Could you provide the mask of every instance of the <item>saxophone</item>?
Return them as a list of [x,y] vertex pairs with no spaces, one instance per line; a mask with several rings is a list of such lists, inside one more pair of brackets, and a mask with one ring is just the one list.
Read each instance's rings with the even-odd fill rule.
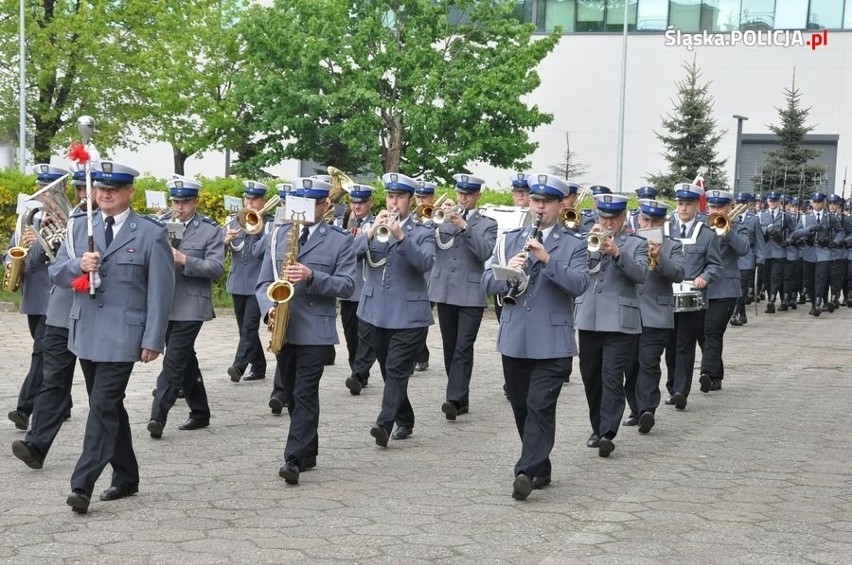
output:
[[[29,249],[28,245],[20,244],[10,248],[7,253],[10,261],[6,266],[4,272],[3,285],[3,289],[10,292],[15,292],[21,288],[25,267],[25,262]],[[16,231],[19,241],[26,226],[38,209],[31,209],[19,216]]]
[[[273,303],[274,311],[268,322],[268,328],[270,332],[269,350],[276,355],[280,352],[286,342],[286,333],[289,319],[290,307],[289,302],[294,294],[294,286],[286,277],[286,267],[296,264],[298,249],[298,239],[301,226],[300,222],[292,222],[287,245],[287,252],[282,262],[278,278],[269,285],[266,292],[267,298]],[[276,238],[273,237],[270,252],[273,268],[276,257],[274,245]]]

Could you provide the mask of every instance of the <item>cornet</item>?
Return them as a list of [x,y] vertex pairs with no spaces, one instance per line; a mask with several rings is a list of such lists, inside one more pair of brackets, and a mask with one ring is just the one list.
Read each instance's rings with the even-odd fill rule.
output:
[[434,224],[438,225],[442,224],[452,215],[461,215],[464,211],[462,207],[456,207],[448,210],[442,208],[436,209],[432,215],[432,220]]
[[376,240],[382,243],[386,243],[390,241],[392,234],[389,225],[399,219],[399,213],[395,211],[388,211],[388,214],[384,218],[384,223],[376,227],[374,233]]
[[605,230],[592,232],[587,235],[587,249],[589,253],[599,252],[605,240],[611,238],[613,234],[612,230]]

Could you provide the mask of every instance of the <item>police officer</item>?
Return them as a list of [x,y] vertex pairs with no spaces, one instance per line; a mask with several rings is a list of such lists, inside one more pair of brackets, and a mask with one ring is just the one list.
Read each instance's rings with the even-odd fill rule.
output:
[[[416,207],[427,206],[434,206],[436,200],[435,196],[436,184],[428,181],[421,180],[417,182],[414,196],[415,196]],[[420,372],[425,371],[429,368],[430,352],[425,338],[422,347],[418,353],[415,365],[415,371]],[[433,229],[436,227],[431,218],[423,218],[411,217],[415,221],[420,221],[426,227]],[[443,205],[446,209],[455,205],[455,202],[450,199],[445,199]],[[425,278],[428,286],[431,275],[431,271],[425,273]],[[426,338],[428,338],[428,326],[426,329]],[[434,307],[434,303],[430,303],[430,307]]]
[[[42,468],[44,460],[71,407],[71,390],[77,357],[68,348],[68,329],[74,292],[69,288],[60,288],[54,285],[50,290],[43,344],[43,381],[34,401],[29,430],[23,440],[17,440],[12,443],[12,453],[30,467],[36,469]],[[79,204],[76,210],[85,209],[86,186],[85,170],[72,170],[72,181]],[[66,234],[73,233],[73,225],[79,218],[69,218]],[[69,256],[77,257],[76,251],[68,248]],[[89,369],[90,365],[81,363],[83,370]],[[86,382],[91,382],[92,375],[88,375]]]
[[469,412],[469,389],[474,357],[474,345],[487,303],[481,284],[484,262],[491,257],[496,241],[498,228],[496,220],[480,214],[476,208],[484,180],[468,174],[455,174],[458,207],[446,212],[445,219],[435,230],[437,248],[428,289],[430,301],[436,303],[444,353],[444,365],[447,375],[446,399],[441,408],[447,420],[455,420],[457,415]]
[[590,283],[586,245],[582,238],[558,225],[561,201],[569,191],[567,183],[552,175],[534,173],[530,178],[530,211],[534,217],[540,215],[540,238],[531,236],[531,227],[520,228],[506,232],[482,278],[486,292],[504,296],[510,288],[506,281],[495,277],[494,264],[523,270],[529,277],[524,291],[517,296],[514,304],[504,303],[496,349],[501,353],[504,377],[510,402],[521,441],[521,454],[514,468],[513,498],[524,501],[534,488],[542,488],[551,482],[551,462],[549,457],[555,442],[557,402],[570,357],[577,354],[574,332],[574,299],[585,292]]
[[[318,452],[319,386],[325,363],[338,340],[336,325],[336,298],[349,298],[354,289],[356,259],[350,234],[342,228],[321,221],[332,205],[329,197],[330,183],[311,178],[298,178],[293,181],[296,191],[294,196],[308,199],[314,202],[314,221],[282,224],[273,232],[259,276],[256,295],[262,311],[267,319],[275,314],[275,306],[267,295],[268,287],[283,274],[293,286],[293,294],[289,301],[289,321],[286,326],[285,343],[277,355],[278,369],[273,398],[280,398],[283,393],[289,400],[287,406],[290,417],[290,425],[284,452],[284,462],[278,472],[288,485],[298,484],[301,472],[315,467]],[[287,264],[286,257],[294,252],[290,247],[294,228],[299,230],[298,247],[295,264]]]
[[162,370],[158,377],[155,397],[152,404],[151,415],[147,428],[152,438],[161,439],[168,414],[178,398],[178,389],[182,389],[190,411],[189,418],[177,429],[192,430],[208,427],[210,418],[209,404],[194,345],[204,321],[210,320],[215,316],[211,299],[212,283],[224,273],[224,248],[220,229],[215,221],[198,213],[198,194],[201,184],[190,179],[173,180],[167,182],[174,211],[173,222],[181,222],[185,227],[181,240],[172,240],[175,269],[175,288],[166,338],[166,348]]
[[589,291],[576,298],[576,326],[579,331],[580,372],[583,380],[588,405],[592,433],[587,443],[591,447],[597,446],[601,457],[608,457],[615,448],[614,442],[625,407],[624,376],[642,330],[639,299],[636,286],[645,282],[648,266],[648,245],[645,239],[625,231],[627,197],[622,195],[600,194],[595,196],[598,221],[588,235],[596,235],[601,240],[597,250],[590,244],[589,271],[592,279]]
[[[35,232],[41,228],[41,221],[45,218],[39,213],[34,217],[32,226],[24,226],[13,234],[9,247],[22,246],[29,249],[25,258],[24,269],[21,285],[22,296],[19,312],[26,315],[29,329],[33,342],[30,366],[19,391],[16,409],[9,412],[8,417],[18,430],[27,430],[35,399],[42,383],[43,359],[43,344],[50,287],[48,276],[48,257],[37,241]],[[38,164],[32,168],[37,177],[37,188],[40,189],[68,174],[67,170],[47,164]],[[7,255],[3,263],[8,264],[12,259]]]
[[[254,256],[253,247],[263,236],[266,226],[273,218],[263,217],[264,228],[261,232],[253,235],[245,233],[233,216],[223,228],[223,233],[226,250],[231,252],[231,266],[226,285],[226,291],[231,294],[239,333],[239,342],[232,365],[226,371],[233,382],[261,380],[265,378],[267,364],[263,346],[259,336],[260,312],[255,295],[256,284],[263,256]],[[257,181],[251,180],[243,182],[244,190],[243,206],[249,210],[260,211],[264,205],[264,198],[268,190],[266,185]],[[246,377],[242,378],[250,364],[252,369]]]
[[522,172],[515,172],[510,176],[510,180],[512,187],[511,192],[514,206],[522,208],[529,208],[530,204],[530,189],[527,178],[527,174]]
[[[643,186],[636,189],[635,192],[638,199],[654,199],[657,197],[658,193],[657,189],[652,186]],[[627,227],[633,231],[640,229],[638,220],[641,212],[640,208],[637,208],[628,214],[627,221]]]
[[[762,269],[765,262],[766,248],[765,238],[758,214],[753,212],[754,196],[749,193],[741,193],[735,196],[737,205],[747,204],[748,208],[736,219],[746,227],[749,240],[749,252],[738,259],[738,267],[740,275],[741,294],[736,303],[733,315],[730,320],[731,326],[741,326],[747,323],[746,305],[749,295],[753,298],[756,293],[755,284],[755,274],[757,269]],[[783,300],[781,283],[783,279],[779,277],[777,291]]]
[[[70,315],[69,348],[85,367],[90,404],[81,456],[71,477],[72,492],[65,502],[77,513],[86,513],[96,481],[107,464],[113,467],[112,485],[99,496],[102,501],[116,500],[138,492],[139,476],[128,416],[123,403],[126,389],[135,361],[146,363],[155,360],[163,350],[175,280],[175,262],[164,225],[149,217],[137,215],[130,207],[136,170],[118,163],[101,161],[102,171],[95,175],[99,213],[94,216],[93,225],[95,252],[87,252],[87,225],[83,215],[77,215],[70,237],[77,257],[70,257],[68,250],[70,243],[63,244],[56,259],[49,268],[51,281],[61,288],[81,288],[74,295]],[[96,299],[92,300],[86,287],[89,272],[99,272]]]
[[797,304],[804,304],[803,273],[803,257],[805,244],[804,238],[792,236],[798,226],[801,215],[798,198],[794,196],[788,196],[783,202],[786,214],[786,231],[787,235],[786,244],[782,243],[786,253],[783,287],[788,309],[797,309]]
[[789,243],[789,227],[788,218],[781,205],[782,195],[774,190],[765,195],[767,200],[767,208],[761,211],[758,216],[765,244],[765,278],[768,295],[766,313],[776,313],[775,305],[776,295],[781,295],[781,310],[787,310],[788,303],[783,289],[784,273],[787,261],[787,252],[785,248]]
[[674,326],[666,348],[667,388],[670,396],[665,402],[681,410],[685,409],[693,378],[696,343],[704,336],[705,312],[708,301],[708,286],[723,276],[721,252],[717,235],[700,218],[698,211],[699,199],[705,193],[702,188],[690,183],[678,183],[673,187],[677,200],[676,214],[668,223],[668,234],[682,243],[684,247],[684,281],[691,281],[692,287],[702,293],[703,306],[701,310],[676,312]]
[[[840,294],[844,287],[844,281],[847,269],[846,258],[847,254],[846,241],[847,231],[844,226],[843,206],[844,200],[840,195],[833,194],[828,197],[829,214],[833,219],[834,226],[832,253],[829,281],[831,290],[829,299],[835,308],[840,308]],[[836,238],[841,235],[841,239]]]
[[[701,392],[721,390],[721,382],[724,377],[723,348],[724,335],[738,299],[741,295],[741,278],[738,261],[750,251],[748,227],[743,223],[730,218],[729,228],[725,233],[717,234],[722,262],[722,274],[709,286],[708,295],[709,301],[705,316],[704,333],[703,339],[699,338],[699,344],[703,352],[699,380]],[[719,214],[730,217],[734,195],[729,191],[711,190],[706,192],[709,214]]]
[[366,275],[366,261],[367,237],[366,231],[375,219],[371,211],[372,205],[372,186],[357,184],[351,187],[350,198],[350,221],[352,225],[350,231],[354,238],[354,249],[357,261],[354,279],[355,289],[350,297],[341,299],[341,319],[349,356],[350,374],[344,383],[352,395],[359,395],[362,388],[367,386],[371,369],[377,356],[371,346],[367,327],[358,320],[357,311]]
[[813,210],[801,216],[799,224],[793,234],[793,238],[802,238],[806,242],[803,254],[804,267],[804,274],[811,299],[812,307],[808,314],[818,317],[825,308],[831,313],[834,309],[834,305],[826,300],[829,275],[832,258],[832,249],[838,246],[841,240],[845,239],[842,232],[839,228],[839,222],[825,210],[826,194],[817,191],[812,197]]
[[[626,378],[625,389],[633,418],[629,417],[623,425],[638,425],[639,434],[647,434],[655,425],[655,412],[660,402],[661,359],[674,324],[674,304],[672,283],[682,282],[684,274],[684,258],[682,242],[663,235],[662,243],[648,240],[649,269],[644,282],[637,289],[640,305],[642,328],[635,359]],[[640,229],[658,228],[662,233],[669,207],[663,202],[651,199],[640,199],[638,225]]]
[[366,257],[368,267],[357,316],[368,327],[371,341],[385,381],[381,411],[370,432],[377,445],[386,448],[393,424],[398,424],[393,439],[406,439],[413,433],[414,412],[407,395],[408,379],[412,373],[417,355],[422,349],[428,327],[433,321],[425,276],[433,267],[435,255],[435,233],[409,215],[410,200],[419,183],[400,173],[386,173],[382,178],[386,191],[387,209],[380,212],[367,232],[368,245]]
[[[582,233],[588,233],[597,222],[598,224],[597,211],[596,207],[589,210],[583,210]],[[612,194],[612,190],[608,187],[601,185],[591,185],[589,188],[593,197],[602,194]]]
[[844,297],[845,303],[848,308],[852,308],[852,274],[852,215],[849,214],[852,212],[852,199],[848,199],[844,205],[844,211],[842,219],[842,224],[843,228],[846,233],[847,268],[844,291]]

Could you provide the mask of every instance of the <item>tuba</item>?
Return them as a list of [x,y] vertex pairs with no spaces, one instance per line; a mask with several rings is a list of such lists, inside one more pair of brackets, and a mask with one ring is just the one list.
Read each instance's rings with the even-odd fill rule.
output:
[[[278,279],[272,282],[267,288],[266,294],[268,299],[274,304],[274,311],[268,322],[268,328],[270,332],[269,350],[277,355],[286,343],[286,333],[289,320],[290,307],[289,302],[293,297],[295,290],[293,284],[287,279],[286,268],[296,263],[298,251],[298,239],[301,226],[300,222],[292,222],[287,244],[288,246],[287,253],[283,259]],[[273,238],[270,251],[271,259],[274,265],[276,256],[275,243],[275,238]]]
[[327,166],[328,173],[331,178],[331,189],[329,193],[329,198],[332,204],[323,219],[328,223],[333,224],[335,220],[334,212],[335,206],[341,203],[347,203],[346,210],[343,215],[342,226],[345,228],[348,224],[351,213],[351,209],[348,205],[348,197],[355,182],[347,175],[340,170],[332,166]]
[[[54,261],[59,248],[66,236],[66,228],[74,207],[70,204],[65,189],[65,181],[68,175],[65,175],[36,192],[28,199],[39,203],[42,214],[41,227],[35,231],[36,239],[48,258],[49,262]],[[24,226],[32,228],[33,213],[26,215]]]
[[256,235],[261,233],[264,228],[264,216],[279,205],[280,201],[280,196],[276,194],[265,203],[263,207],[259,211],[248,208],[243,208],[238,211],[236,218],[237,222],[246,234],[251,235]]
[[717,236],[724,236],[728,234],[731,228],[734,219],[744,211],[749,206],[745,202],[733,208],[728,214],[718,213],[713,213],[709,215],[706,222],[707,226],[711,228],[716,232]]

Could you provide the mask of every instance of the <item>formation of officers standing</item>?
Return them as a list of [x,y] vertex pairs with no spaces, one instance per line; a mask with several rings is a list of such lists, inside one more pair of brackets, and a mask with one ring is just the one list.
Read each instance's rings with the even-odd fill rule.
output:
[[[384,384],[381,405],[369,435],[382,448],[414,434],[415,412],[406,390],[413,372],[428,369],[427,332],[437,310],[447,384],[441,411],[449,422],[471,412],[470,388],[475,343],[489,296],[495,295],[500,325],[497,339],[508,397],[521,441],[511,494],[520,501],[551,482],[557,399],[577,357],[589,409],[590,435],[586,444],[604,458],[612,455],[620,425],[636,426],[642,436],[656,425],[663,359],[667,365],[666,403],[684,411],[692,386],[697,345],[703,352],[698,379],[701,392],[720,391],[724,377],[723,348],[726,326],[746,324],[746,304],[765,297],[767,314],[787,310],[810,298],[814,317],[839,306],[841,292],[850,308],[846,244],[852,233],[841,199],[814,194],[811,213],[799,214],[798,202],[783,202],[780,194],[768,193],[766,208],[733,216],[734,195],[685,183],[675,185],[676,211],[657,199],[653,187],[638,188],[639,209],[629,214],[626,197],[595,185],[593,211],[577,212],[579,186],[548,174],[512,175],[515,205],[528,209],[532,224],[498,234],[497,222],[478,210],[482,179],[466,174],[454,175],[456,199],[434,209],[435,184],[398,173],[385,173],[386,209],[372,215],[372,187],[353,184],[348,209],[335,211],[329,197],[333,179],[325,176],[304,177],[276,187],[280,204],[277,215],[263,216],[261,229],[250,232],[233,217],[222,227],[198,212],[199,182],[175,175],[168,183],[172,207],[167,221],[135,213],[130,207],[137,170],[106,160],[93,172],[93,203],[85,202],[85,172],[72,171],[80,210],[93,206],[94,252],[88,251],[85,213],[72,214],[64,242],[51,262],[34,245],[38,221],[14,236],[11,244],[32,246],[23,280],[23,304],[34,343],[31,366],[9,419],[28,434],[12,444],[12,453],[31,468],[40,468],[71,406],[71,383],[77,358],[83,368],[90,407],[82,453],[72,476],[68,505],[76,512],[87,513],[95,483],[108,463],[113,469],[111,486],[99,495],[106,502],[138,493],[139,474],[123,399],[133,364],[163,358],[147,428],[152,439],[162,438],[170,411],[182,395],[191,411],[179,431],[209,427],[210,408],[194,345],[204,322],[213,318],[212,284],[223,274],[226,250],[232,254],[227,290],[232,294],[240,340],[227,372],[233,382],[265,380],[268,366],[258,331],[261,323],[286,323],[283,344],[278,353],[269,406],[274,415],[288,409],[290,424],[279,474],[288,484],[298,484],[301,473],[318,466],[319,382],[338,342],[336,315],[339,300],[350,373],[344,384],[352,396],[361,394],[377,361]],[[315,221],[295,223],[282,219],[288,195],[312,200]],[[257,181],[244,182],[245,209],[261,214],[268,187]],[[284,280],[293,287],[286,321],[282,321],[267,289]],[[36,166],[40,187],[68,173],[46,165]],[[88,274],[97,273],[95,292],[89,298]],[[709,206],[709,222],[697,204],[704,195]]]

